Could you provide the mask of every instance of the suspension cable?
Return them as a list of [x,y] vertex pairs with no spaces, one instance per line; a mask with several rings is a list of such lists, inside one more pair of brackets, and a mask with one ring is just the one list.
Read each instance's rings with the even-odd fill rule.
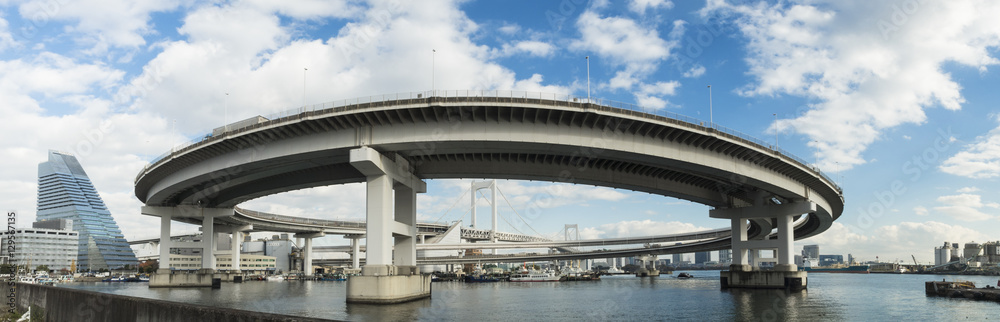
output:
[[538,237],[545,236],[536,230],[522,217],[521,217],[517,211],[499,188],[497,186],[497,190],[499,193],[508,204],[508,205],[513,211],[517,216],[519,218],[525,223],[527,227],[533,231]]
[[[464,196],[471,188],[463,192],[463,194],[457,199],[456,200],[451,207],[442,214],[438,219],[433,222],[435,223],[439,223],[442,218],[446,215],[461,201]],[[464,219],[464,214],[462,216]]]

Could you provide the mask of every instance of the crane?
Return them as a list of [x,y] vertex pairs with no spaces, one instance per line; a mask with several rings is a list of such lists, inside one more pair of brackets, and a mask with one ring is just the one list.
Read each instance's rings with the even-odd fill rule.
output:
[[919,266],[919,263],[918,265],[916,258],[915,260],[915,256],[911,254],[912,259],[913,257],[914,264],[915,266]]

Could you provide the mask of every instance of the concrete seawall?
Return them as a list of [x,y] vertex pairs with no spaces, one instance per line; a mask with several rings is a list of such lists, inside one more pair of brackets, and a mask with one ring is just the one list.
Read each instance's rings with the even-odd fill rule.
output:
[[44,309],[46,321],[147,321],[151,322],[212,321],[332,321],[330,320],[283,315],[215,307],[110,294],[59,287],[17,283],[16,292],[16,306],[19,311],[24,312],[31,305]]

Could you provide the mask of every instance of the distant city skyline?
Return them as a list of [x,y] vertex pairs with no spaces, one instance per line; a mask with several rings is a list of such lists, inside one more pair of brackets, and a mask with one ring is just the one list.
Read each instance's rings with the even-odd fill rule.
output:
[[[132,182],[148,161],[228,123],[312,104],[387,93],[439,90],[514,90],[567,94],[634,103],[651,110],[675,113],[735,130],[770,143],[820,168],[844,188],[845,212],[826,233],[795,243],[797,255],[804,245],[821,244],[825,254],[852,254],[858,261],[907,259],[932,262],[942,241],[981,242],[1000,239],[1000,153],[1000,115],[995,104],[1000,101],[998,3],[920,2],[902,12],[896,3],[873,1],[661,1],[489,1],[379,2],[327,1],[312,3],[258,1],[214,3],[158,2],[123,4],[59,2],[55,11],[36,2],[4,2],[0,25],[0,100],[8,135],[0,136],[0,206],[17,211],[22,228],[44,214],[35,210],[38,188],[35,168],[51,148],[75,154],[126,239],[157,237],[159,219],[142,215]],[[507,220],[530,214],[518,226],[557,240],[566,224],[578,224],[581,239],[658,235],[730,227],[728,222],[708,217],[709,207],[672,198],[593,186],[500,180]],[[252,200],[240,206],[271,213],[314,218],[364,220],[364,185],[353,184],[301,190]],[[469,180],[428,180],[428,192],[417,197],[419,221],[467,221]],[[318,238],[316,245],[347,245],[342,237]],[[196,226],[175,223],[176,233],[197,232]]]

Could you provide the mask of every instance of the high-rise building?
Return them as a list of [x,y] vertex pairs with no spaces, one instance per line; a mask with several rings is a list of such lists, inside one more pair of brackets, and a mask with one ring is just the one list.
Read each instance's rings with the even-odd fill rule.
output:
[[672,257],[672,262],[674,266],[681,265],[682,263],[682,254],[673,254]]
[[732,263],[732,250],[728,249],[724,249],[719,251],[719,263],[723,265],[727,265]]
[[802,256],[806,259],[818,259],[820,254],[819,251],[819,246],[817,245],[807,245],[803,247]]
[[49,151],[47,162],[40,163],[38,167],[38,185],[37,220],[42,221],[60,219],[72,220],[72,227],[79,235],[77,258],[78,270],[118,269],[128,265],[136,266],[137,260],[115,221],[77,159],[70,154],[53,151]]
[[711,260],[710,252],[696,252],[695,255],[695,264],[703,264]]

